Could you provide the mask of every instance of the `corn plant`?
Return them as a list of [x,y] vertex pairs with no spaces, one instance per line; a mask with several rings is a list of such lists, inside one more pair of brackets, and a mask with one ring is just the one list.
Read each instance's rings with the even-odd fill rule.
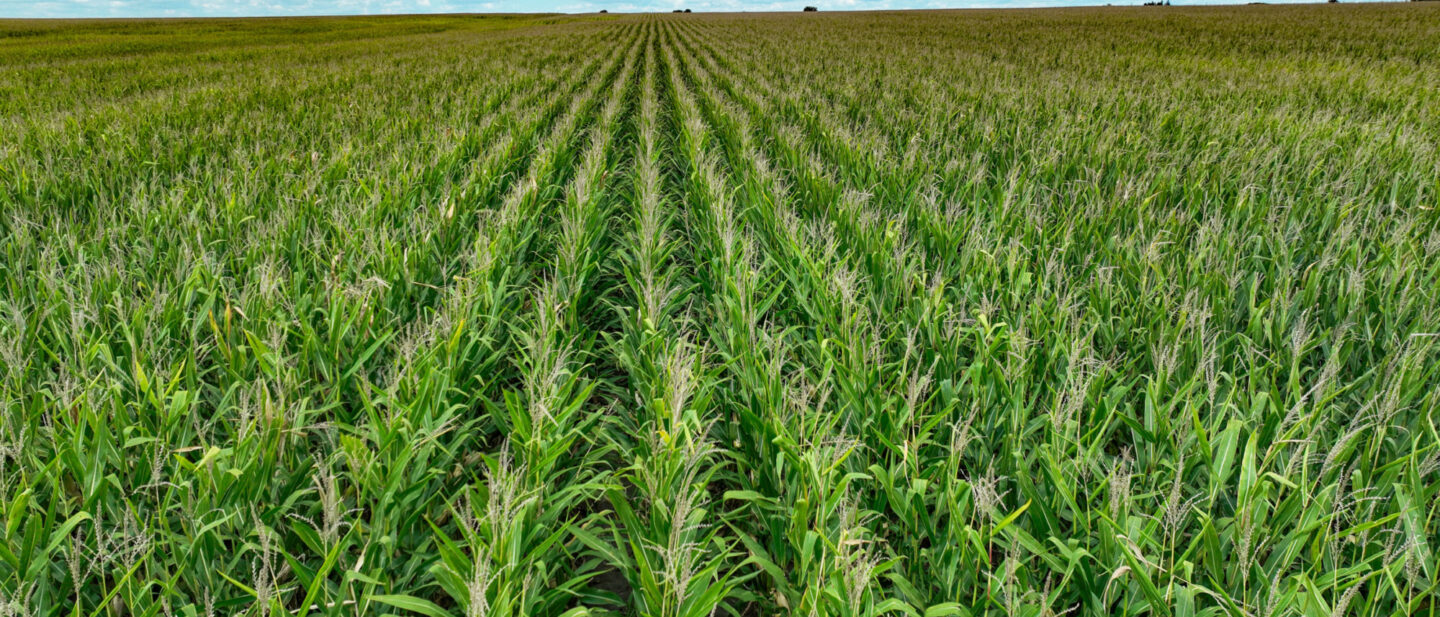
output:
[[407,16],[265,20],[0,21],[0,616],[421,615],[428,617],[631,615],[1358,617],[1435,614],[1440,543],[1440,124],[1440,21],[1431,2],[1364,6],[1199,7],[785,14]]

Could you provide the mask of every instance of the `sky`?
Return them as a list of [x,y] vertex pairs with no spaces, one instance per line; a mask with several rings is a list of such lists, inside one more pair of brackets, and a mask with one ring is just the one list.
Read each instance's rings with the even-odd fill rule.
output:
[[[141,17],[213,17],[408,13],[507,12],[594,12],[604,9],[614,12],[664,12],[677,8],[690,8],[696,11],[793,11],[812,4],[823,10],[872,10],[926,8],[983,8],[1065,6],[1107,4],[1142,4],[1143,0],[740,0],[0,0],[0,18]],[[1175,4],[1240,4],[1250,0],[1177,0]],[[1267,0],[1276,3],[1294,0]]]

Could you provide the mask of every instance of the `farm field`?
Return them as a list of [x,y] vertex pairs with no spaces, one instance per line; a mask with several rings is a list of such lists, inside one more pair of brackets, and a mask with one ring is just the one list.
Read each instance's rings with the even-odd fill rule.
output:
[[1440,536],[1440,3],[763,14],[460,16],[134,21],[0,21],[0,617],[103,616],[913,616],[1436,616]]

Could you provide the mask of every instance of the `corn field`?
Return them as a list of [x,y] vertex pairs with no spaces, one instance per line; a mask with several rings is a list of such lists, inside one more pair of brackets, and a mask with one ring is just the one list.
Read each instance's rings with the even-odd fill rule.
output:
[[0,617],[410,616],[873,616],[1435,617],[1440,557],[1440,6],[1406,5],[844,13],[334,18],[162,21],[0,21]]

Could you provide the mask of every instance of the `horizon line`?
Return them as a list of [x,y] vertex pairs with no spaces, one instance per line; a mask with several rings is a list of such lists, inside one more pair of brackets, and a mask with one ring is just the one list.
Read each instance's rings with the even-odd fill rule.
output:
[[[282,20],[286,19],[406,17],[499,17],[515,15],[536,16],[641,15],[672,15],[684,9],[633,11],[604,9],[580,12],[548,11],[364,13],[326,13],[283,15],[161,15],[58,17],[13,17],[0,15],[0,21],[90,21],[165,20]],[[1095,8],[1156,8],[1157,4],[1146,5],[1150,0],[1126,0],[1122,3],[1113,2],[1102,4],[1067,4],[1043,6],[989,6],[927,7],[869,9],[834,8],[815,11],[829,13],[885,13],[963,11],[1038,11]],[[1337,2],[1322,0],[1209,0],[1191,3],[1183,2],[1163,6],[1170,8],[1231,8],[1239,6],[1297,6],[1339,4],[1418,4],[1437,0],[1344,0]],[[690,14],[787,14],[804,12],[800,9],[808,6],[801,1],[794,10],[691,10]]]

